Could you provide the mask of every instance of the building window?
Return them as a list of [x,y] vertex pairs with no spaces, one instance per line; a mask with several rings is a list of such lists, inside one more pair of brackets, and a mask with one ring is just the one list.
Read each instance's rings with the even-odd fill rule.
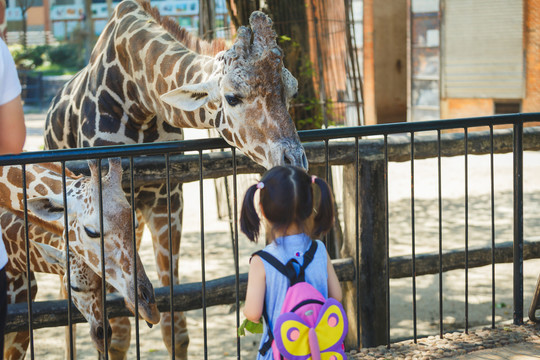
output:
[[495,100],[494,105],[494,112],[496,115],[499,114],[507,114],[520,113],[521,111],[521,101],[511,100]]
[[54,5],[73,5],[75,4],[75,0],[55,0]]

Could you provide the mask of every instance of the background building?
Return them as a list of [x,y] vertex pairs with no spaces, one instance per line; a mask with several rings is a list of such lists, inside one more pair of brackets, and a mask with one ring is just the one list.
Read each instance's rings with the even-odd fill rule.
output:
[[367,124],[447,118],[459,118],[507,113],[540,111],[540,0],[398,0],[383,2],[372,0],[364,0],[364,99]]
[[[22,0],[23,4],[30,5],[26,16],[28,31],[43,31],[50,32],[56,40],[63,40],[69,37],[73,30],[80,26],[85,17],[85,0]],[[176,18],[180,25],[194,31],[198,31],[199,21],[199,0],[166,0],[164,1],[153,1],[152,5],[158,7],[161,14]],[[97,37],[105,26],[110,12],[119,2],[113,2],[110,10],[105,0],[93,0],[91,6],[94,33]],[[22,31],[22,10],[17,4],[17,0],[7,0],[6,17],[10,31]],[[230,25],[224,0],[216,0],[216,28],[221,31]]]

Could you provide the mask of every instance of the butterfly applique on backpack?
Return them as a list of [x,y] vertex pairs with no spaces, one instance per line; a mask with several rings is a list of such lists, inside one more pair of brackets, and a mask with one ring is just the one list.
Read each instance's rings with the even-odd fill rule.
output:
[[[313,241],[311,247],[304,255],[304,262],[300,267],[296,259],[292,259],[285,265],[269,253],[262,251],[255,253],[272,265],[281,273],[289,279],[290,283],[279,315],[275,322],[273,331],[269,331],[270,338],[259,351],[264,355],[272,346],[274,360],[288,359],[293,360],[347,360],[344,350],[343,342],[348,330],[348,323],[345,311],[340,303],[333,298],[325,299],[323,295],[311,285],[305,281],[305,270],[312,260],[317,249],[317,242]],[[268,317],[264,310],[265,321],[268,325]],[[294,262],[299,271],[295,270]]]

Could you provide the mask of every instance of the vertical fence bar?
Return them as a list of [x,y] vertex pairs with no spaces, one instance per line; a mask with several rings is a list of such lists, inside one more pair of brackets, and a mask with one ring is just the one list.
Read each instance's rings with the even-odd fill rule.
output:
[[416,270],[415,247],[415,207],[414,184],[414,137],[415,133],[411,132],[410,154],[411,168],[410,167],[411,175],[411,230],[412,252],[412,275],[413,309],[413,321],[414,343],[417,343],[417,312],[416,289]]
[[443,277],[442,254],[443,245],[442,226],[442,192],[441,151],[441,131],[437,129],[437,147],[438,155],[437,153],[438,173],[438,191],[439,233],[439,275],[438,273],[439,281],[439,336],[442,340],[444,331],[443,320]]
[[357,136],[355,139],[355,244],[356,244],[355,248],[356,274],[355,278],[356,284],[356,315],[357,321],[356,325],[358,349],[362,345],[361,340],[361,315],[360,276],[359,272],[360,270],[360,241],[359,216],[359,139]]
[[514,156],[514,196],[513,200],[514,204],[514,240],[513,249],[514,253],[513,259],[514,263],[513,270],[513,295],[514,305],[513,320],[514,324],[519,325],[523,324],[523,176],[523,123],[520,121],[514,124],[514,142],[513,146]]
[[464,128],[464,146],[465,156],[464,154],[465,164],[464,166],[465,170],[464,176],[465,196],[465,333],[468,333],[469,317],[469,311],[468,292],[469,288],[468,283],[469,276],[468,271],[469,255],[468,251],[469,247],[469,231],[468,221],[469,215],[468,202],[468,128]]
[[495,221],[494,186],[494,150],[493,129],[493,125],[490,125],[490,183],[491,195],[490,193],[491,201],[491,264],[492,286],[492,328],[495,328],[495,314],[496,303],[495,296],[496,292],[495,285]]
[[[239,260],[238,227],[237,181],[236,149],[233,147],[231,150],[232,154],[233,170],[233,210],[234,232],[234,241],[235,267],[235,271],[236,311],[236,328],[238,329],[240,326],[240,295],[239,286],[240,282],[239,275]],[[237,359],[241,359],[241,341],[239,335],[237,331]]]
[[[336,249],[335,237],[335,233],[333,230],[329,233],[334,235],[330,237],[328,233],[323,236],[323,241],[329,250],[331,249],[330,253],[331,259],[339,255],[338,251]],[[329,140],[325,138],[324,142],[325,146],[325,181],[329,184],[330,188],[333,188],[332,184],[329,181],[330,177],[329,160]],[[330,238],[331,243],[327,242]],[[327,128],[327,123],[326,126]]]
[[[132,226],[133,232],[132,236],[133,246],[133,253],[134,273],[133,275],[135,292],[137,295],[138,286],[138,282],[137,275],[138,271],[137,266],[137,250],[138,252],[136,233],[137,235],[136,220],[136,208],[134,190],[134,160],[132,155],[129,159],[130,169],[130,193],[132,216]],[[139,319],[138,296],[135,296],[135,321],[136,347],[136,358],[140,360],[140,348]]]
[[385,225],[386,229],[385,234],[386,256],[386,285],[386,302],[387,300],[386,309],[386,332],[387,348],[390,348],[390,344],[391,340],[390,335],[390,266],[389,245],[390,247],[389,238],[389,200],[388,177],[388,134],[384,134],[384,176],[385,198]]
[[174,281],[173,260],[172,251],[173,247],[172,240],[171,207],[171,202],[170,165],[170,154],[166,152],[165,156],[166,168],[166,180],[167,200],[168,222],[168,232],[169,254],[169,279],[170,277],[169,286],[170,307],[171,321],[171,359],[176,359],[175,338],[175,325],[174,302]]
[[28,327],[30,342],[30,349],[31,359],[34,360],[34,350],[33,327],[32,300],[31,282],[31,278],[30,257],[30,253],[29,232],[27,198],[27,193],[26,189],[27,185],[26,172],[26,168],[25,164],[21,164],[22,174],[22,183],[23,199],[24,213],[25,235],[25,248],[27,259],[26,269],[27,271],[27,293],[28,315]]
[[[103,318],[104,320],[108,318],[107,314],[106,297],[107,290],[106,275],[105,257],[104,236],[103,211],[102,174],[101,159],[96,159],[97,167],[98,184],[99,202],[99,215],[100,237],[101,256],[102,286]],[[104,358],[107,359],[109,358],[108,353],[108,341],[106,341],[108,338],[108,326],[103,326],[104,336]]]
[[328,183],[330,177],[329,160],[329,140],[327,139],[323,142],[325,142],[325,179]]
[[67,196],[66,173],[66,168],[65,161],[61,161],[62,173],[62,191],[64,207],[64,226],[66,259],[67,283],[68,309],[67,307],[68,315],[69,343],[69,356],[71,360],[75,359],[74,358],[74,343],[72,323],[72,312],[71,305],[72,301],[71,284],[70,254],[69,237],[68,212]]
[[203,322],[203,329],[204,359],[208,359],[207,329],[207,323],[206,300],[206,287],[205,264],[205,247],[204,224],[204,207],[203,184],[203,163],[202,150],[199,150],[199,173],[200,195],[200,221],[201,243],[201,260],[202,282],[202,300]]

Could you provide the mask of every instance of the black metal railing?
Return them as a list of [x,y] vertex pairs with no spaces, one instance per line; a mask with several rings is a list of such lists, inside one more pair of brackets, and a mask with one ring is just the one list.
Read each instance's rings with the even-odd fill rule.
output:
[[[524,242],[523,218],[523,151],[540,151],[540,127],[524,127],[525,123],[540,121],[540,113],[529,113],[451,120],[445,120],[304,131],[299,134],[305,146],[311,169],[322,168],[328,180],[333,167],[343,166],[343,221],[345,225],[340,260],[335,260],[336,271],[345,288],[345,305],[353,328],[347,341],[348,349],[385,344],[391,347],[391,279],[410,277],[412,281],[412,299],[413,339],[418,340],[416,277],[426,274],[438,274],[439,288],[439,336],[445,332],[443,317],[443,272],[455,269],[465,269],[465,333],[469,328],[469,295],[468,272],[470,268],[491,265],[492,310],[491,323],[495,327],[495,263],[512,262],[514,267],[513,296],[514,301],[513,320],[515,324],[523,324],[523,261],[540,257],[540,242]],[[206,307],[222,304],[236,304],[236,328],[240,322],[240,303],[245,295],[247,276],[239,271],[238,209],[235,201],[233,212],[235,273],[216,280],[205,280],[205,244],[203,179],[233,175],[233,198],[237,199],[236,175],[247,173],[260,173],[265,170],[233,150],[211,154],[205,150],[231,148],[221,138],[174,142],[34,152],[0,157],[0,165],[25,165],[44,162],[60,161],[64,170],[67,162],[71,171],[89,174],[85,160],[122,157],[124,161],[124,187],[133,205],[136,199],[133,191],[137,186],[166,182],[170,217],[170,182],[200,181],[200,231],[202,274],[201,282],[154,289],[159,311],[166,312],[203,309],[204,354],[206,359],[208,343]],[[438,245],[434,253],[420,254],[416,253],[415,170],[416,160],[437,158]],[[441,181],[442,157],[464,156],[464,250],[443,251],[443,220]],[[490,180],[491,246],[485,249],[469,248],[469,155],[489,154]],[[390,257],[391,242],[389,219],[389,162],[410,162],[410,190],[411,250],[409,255]],[[11,332],[52,326],[69,325],[84,321],[81,315],[64,300],[10,305],[6,331]],[[496,245],[494,171],[494,154],[513,152],[513,239],[511,244]],[[109,318],[130,315],[118,296],[108,294],[103,311]],[[137,358],[140,358],[139,330],[136,326]],[[241,340],[237,338],[236,354],[240,358]],[[165,157],[165,166],[155,160]],[[196,154],[177,155],[188,150]],[[33,357],[33,341],[31,337],[30,350]],[[479,126],[487,130],[470,131]],[[106,275],[102,278],[105,289]]]

